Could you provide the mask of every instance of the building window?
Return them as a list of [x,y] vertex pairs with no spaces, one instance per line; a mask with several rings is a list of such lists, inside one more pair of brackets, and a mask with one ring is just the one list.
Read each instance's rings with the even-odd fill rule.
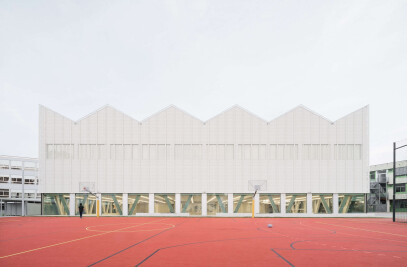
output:
[[405,193],[406,191],[406,184],[400,184],[396,185],[396,193],[398,192],[402,193]]
[[333,213],[333,195],[331,194],[313,194],[312,197],[312,207],[313,213],[318,214],[328,214]]
[[16,184],[22,184],[22,177],[13,177],[12,175],[11,182],[11,183]]
[[402,167],[396,168],[396,176],[403,176],[407,175],[407,165],[406,167]]
[[37,163],[33,162],[24,162],[24,169],[27,170],[35,170],[33,171],[37,170]]
[[157,213],[175,213],[175,194],[155,194],[154,197],[154,212]]
[[191,215],[201,215],[202,213],[202,198],[201,194],[181,194],[181,213],[188,213]]
[[0,176],[0,183],[8,183],[9,181],[9,177],[7,176]]
[[36,180],[37,179],[33,176],[25,176],[25,180],[24,178],[25,184],[35,184]]
[[11,193],[11,198],[20,198],[22,196],[21,192],[17,192],[13,191]]
[[96,204],[97,206],[96,196],[93,196],[95,195],[84,193],[86,194],[81,193],[79,194],[75,194],[75,214],[78,215],[79,215],[79,205],[81,202],[84,207],[83,214],[86,215],[96,215],[96,211],[97,209]]
[[35,198],[35,193],[28,193],[26,194],[27,198]]
[[128,215],[134,215],[138,213],[148,213],[149,211],[149,195],[147,194],[128,194]]
[[22,168],[22,162],[20,161],[11,161],[11,169],[17,170],[21,170]]
[[376,178],[376,172],[372,171],[374,172],[370,172],[370,178],[371,180],[375,180]]
[[207,215],[215,215],[218,213],[228,213],[228,195],[226,194],[207,194]]
[[69,215],[69,205],[70,199],[69,194],[42,194],[42,203],[43,215]]
[[102,194],[102,200],[101,207],[102,205],[102,210],[101,214],[104,215],[122,215],[123,205],[122,194]]
[[259,211],[261,214],[276,213],[280,213],[281,211],[281,198],[280,194],[260,194],[259,197]]
[[287,194],[286,197],[286,213],[306,213],[307,211],[307,195],[305,194]]
[[0,169],[9,169],[9,160],[0,160]]
[[0,198],[9,197],[9,189],[0,189]]
[[339,206],[339,213],[364,213],[365,211],[365,195],[363,194],[340,194],[339,196],[338,194]]
[[252,194],[233,194],[233,203],[234,213],[251,213],[252,211],[252,198],[253,200]]

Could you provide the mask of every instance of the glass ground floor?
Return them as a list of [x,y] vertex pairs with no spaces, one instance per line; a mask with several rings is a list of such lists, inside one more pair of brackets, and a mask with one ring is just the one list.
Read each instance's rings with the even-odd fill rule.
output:
[[288,216],[338,215],[350,213],[366,213],[366,194],[348,194],[310,193],[294,194],[263,193],[257,194],[254,198],[252,193],[144,193],[102,193],[93,195],[84,193],[68,194],[43,193],[42,198],[42,215],[51,215],[72,216],[80,214],[78,208],[81,203],[84,207],[83,215],[88,216],[130,216],[172,215],[183,216],[240,216],[251,215],[253,210],[255,214],[262,216]]

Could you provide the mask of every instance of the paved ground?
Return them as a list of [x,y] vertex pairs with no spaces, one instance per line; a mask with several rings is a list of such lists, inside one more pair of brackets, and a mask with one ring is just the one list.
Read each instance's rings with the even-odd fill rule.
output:
[[[212,218],[124,217],[85,217],[81,220],[77,217],[8,217],[0,219],[0,266],[160,266],[164,265],[169,266],[406,266],[407,258],[407,224],[399,223],[392,223],[390,219],[352,218]],[[273,228],[268,228],[267,224],[272,224]]]

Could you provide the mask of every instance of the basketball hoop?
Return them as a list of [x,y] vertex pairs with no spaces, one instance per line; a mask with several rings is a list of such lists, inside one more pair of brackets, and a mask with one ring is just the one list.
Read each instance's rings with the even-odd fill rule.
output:
[[79,191],[81,192],[90,194],[96,197],[96,201],[97,205],[96,204],[97,213],[97,217],[99,217],[100,210],[99,212],[100,195],[99,197],[97,193],[96,195],[96,189],[95,182],[79,182]]

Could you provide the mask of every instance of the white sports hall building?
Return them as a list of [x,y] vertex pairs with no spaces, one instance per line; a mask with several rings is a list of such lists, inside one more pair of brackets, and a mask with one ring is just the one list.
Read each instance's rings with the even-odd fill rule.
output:
[[97,211],[104,216],[251,216],[253,199],[255,217],[270,216],[282,217],[299,216],[357,216],[366,212],[366,196],[369,192],[369,110],[368,105],[333,122],[303,106],[299,106],[268,122],[237,105],[204,122],[173,106],[167,108],[141,121],[136,120],[110,106],[106,106],[76,122],[40,105],[39,119],[39,171],[43,215],[77,215],[79,202],[84,204],[86,215],[96,215]]

